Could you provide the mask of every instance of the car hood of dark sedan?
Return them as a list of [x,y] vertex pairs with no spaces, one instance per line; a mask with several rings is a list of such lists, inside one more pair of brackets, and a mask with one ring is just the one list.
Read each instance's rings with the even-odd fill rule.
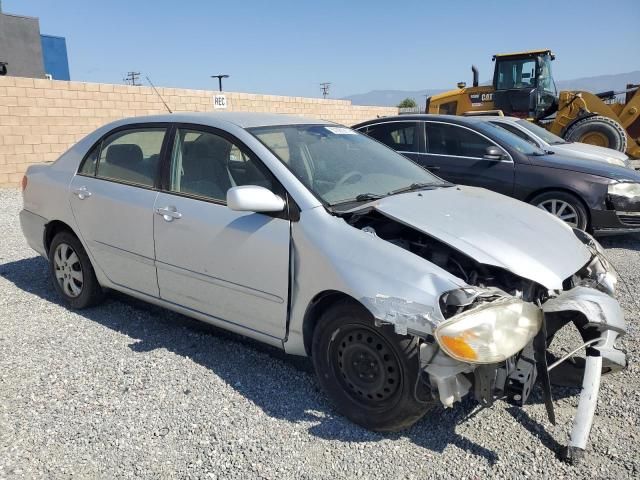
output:
[[531,155],[527,157],[533,165],[566,170],[599,176],[622,182],[640,182],[640,173],[633,169],[608,163],[603,161],[592,160],[585,158],[560,154],[548,154],[544,155]]
[[586,264],[591,257],[591,252],[577,238],[570,227],[544,211],[514,199],[480,188],[464,186],[456,186],[389,196],[369,204],[382,214],[399,222],[416,229],[445,243],[481,263],[500,267],[522,277],[536,282],[550,289],[562,289],[562,283]]

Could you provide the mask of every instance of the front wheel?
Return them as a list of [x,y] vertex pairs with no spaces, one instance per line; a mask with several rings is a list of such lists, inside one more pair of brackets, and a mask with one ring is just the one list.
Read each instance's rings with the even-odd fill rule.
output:
[[319,382],[339,412],[354,422],[368,429],[379,431],[396,431],[409,427],[433,407],[433,403],[414,398],[419,373],[419,345],[415,338],[396,335],[390,326],[376,327],[368,311],[354,302],[345,301],[332,306],[322,315],[314,332],[312,347],[312,358]]
[[55,288],[66,304],[75,309],[82,309],[99,303],[103,297],[103,291],[97,280],[92,266],[87,254],[79,240],[70,232],[64,231],[55,235],[49,248],[49,258],[50,274]]
[[550,191],[538,195],[530,201],[531,204],[544,210],[562,220],[570,226],[585,231],[588,225],[588,215],[586,209],[580,200],[575,196],[569,193],[561,191]]
[[569,127],[564,136],[567,141],[585,143],[613,149],[621,152],[625,152],[627,148],[627,138],[625,129],[616,121],[607,117],[596,115],[579,120]]

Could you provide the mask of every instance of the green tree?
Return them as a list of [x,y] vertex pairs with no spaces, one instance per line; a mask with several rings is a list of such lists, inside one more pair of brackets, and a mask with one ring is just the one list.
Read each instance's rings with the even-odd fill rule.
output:
[[416,101],[412,98],[406,98],[400,102],[397,107],[400,108],[413,108],[417,107],[417,105]]

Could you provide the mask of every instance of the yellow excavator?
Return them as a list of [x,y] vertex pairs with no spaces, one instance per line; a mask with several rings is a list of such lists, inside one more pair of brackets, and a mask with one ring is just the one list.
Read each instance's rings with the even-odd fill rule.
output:
[[479,86],[477,68],[472,65],[473,85],[468,88],[464,82],[457,83],[458,89],[432,96],[427,99],[425,112],[458,115],[508,115],[529,119],[569,141],[582,142],[615,149],[626,153],[631,157],[640,158],[640,85],[627,84],[625,90],[594,93],[583,91],[557,91],[552,74],[551,64],[555,57],[551,50],[535,50],[523,52],[493,55],[495,66],[492,85]]

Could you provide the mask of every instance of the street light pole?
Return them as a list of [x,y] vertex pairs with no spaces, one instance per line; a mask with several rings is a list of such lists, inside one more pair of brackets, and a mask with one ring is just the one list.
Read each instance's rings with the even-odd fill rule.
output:
[[212,75],[211,78],[218,78],[219,86],[219,91],[222,92],[222,79],[225,78],[229,78],[229,75],[223,74],[219,74],[221,75]]

